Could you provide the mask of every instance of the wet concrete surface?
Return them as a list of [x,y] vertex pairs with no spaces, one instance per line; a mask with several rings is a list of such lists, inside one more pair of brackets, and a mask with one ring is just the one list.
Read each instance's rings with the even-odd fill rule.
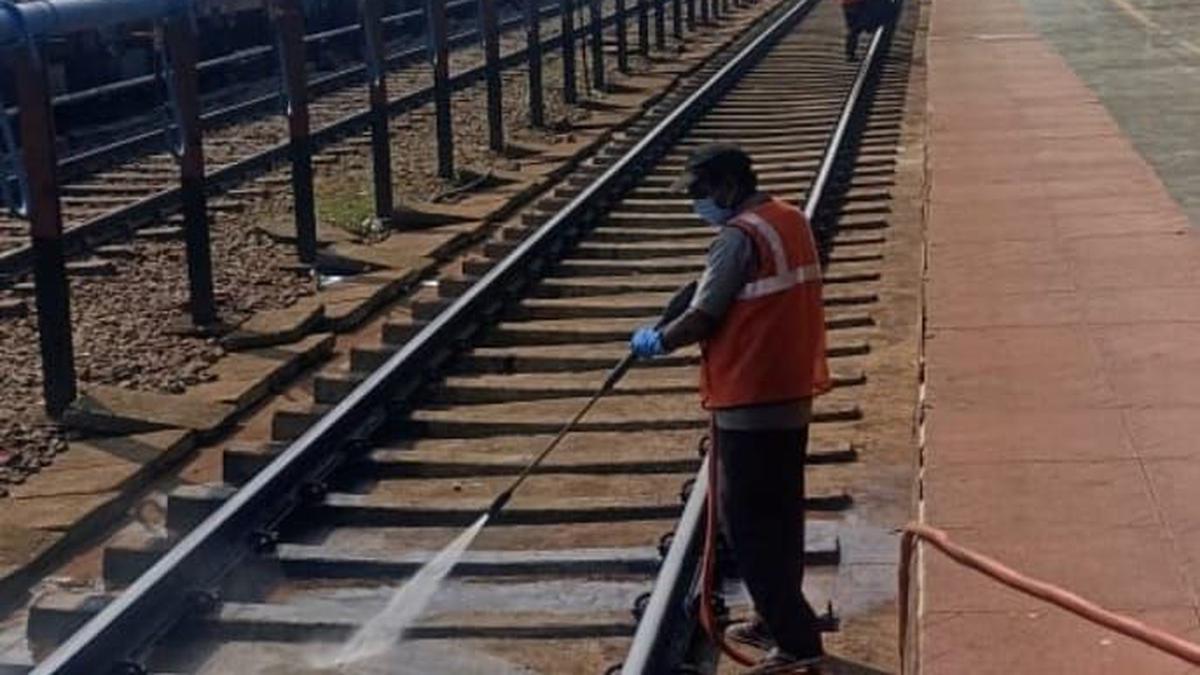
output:
[[1186,0],[1022,0],[1032,25],[1047,38],[1079,76],[1095,92],[1141,154],[1152,165],[1172,196],[1179,202],[1195,226],[1200,223],[1200,144],[1196,140],[1200,135],[1200,4]]

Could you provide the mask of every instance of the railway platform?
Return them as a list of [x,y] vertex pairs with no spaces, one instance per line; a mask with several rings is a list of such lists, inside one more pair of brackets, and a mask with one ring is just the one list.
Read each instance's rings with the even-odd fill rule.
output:
[[[1111,109],[1132,120],[1128,98],[1114,106],[1092,90],[1059,52],[1055,38],[1067,18],[1048,26],[1040,19],[1048,3],[961,0],[932,4],[928,43],[928,174],[921,521],[947,530],[954,539],[1025,572],[1186,639],[1197,639],[1197,506],[1192,496],[1200,465],[1195,439],[1200,419],[1200,359],[1196,355],[1200,309],[1200,238],[1159,175],[1179,183],[1178,170],[1140,153]],[[923,675],[1024,673],[1153,675],[1193,672],[1185,663],[998,585],[926,548],[919,561],[919,627],[910,637]],[[1148,18],[1138,3],[1114,1],[1079,11],[1078,25],[1104,11]],[[1149,43],[1139,48],[1116,42],[1126,66],[1145,75]],[[1145,97],[1140,117],[1158,115],[1154,97]]]

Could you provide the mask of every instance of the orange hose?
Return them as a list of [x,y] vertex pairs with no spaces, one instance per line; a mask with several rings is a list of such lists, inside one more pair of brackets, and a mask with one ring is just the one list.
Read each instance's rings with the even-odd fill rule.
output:
[[708,455],[708,484],[706,498],[706,533],[702,561],[702,573],[699,621],[714,643],[729,657],[742,665],[751,666],[756,663],[752,658],[739,651],[728,643],[716,618],[712,602],[715,583],[716,561],[717,518],[718,512],[717,503],[719,470],[718,469],[719,456],[715,423],[710,428],[710,441]]
[[992,578],[1009,587],[1055,605],[1087,620],[1141,642],[1194,665],[1200,665],[1200,645],[1182,639],[1127,616],[1112,612],[1058,586],[1023,575],[992,559],[952,542],[945,532],[919,523],[909,523],[903,530],[900,565],[899,636],[901,667],[906,667],[905,654],[906,638],[909,618],[908,613],[909,571],[917,539],[922,539],[956,562]]

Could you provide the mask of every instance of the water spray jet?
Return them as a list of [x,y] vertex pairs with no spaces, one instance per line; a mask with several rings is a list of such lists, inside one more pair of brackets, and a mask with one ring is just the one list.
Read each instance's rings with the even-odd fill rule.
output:
[[[336,653],[333,658],[315,665],[320,668],[341,672],[344,667],[381,655],[400,642],[406,630],[417,620],[445,579],[458,563],[484,527],[497,517],[510,502],[516,491],[525,481],[561,443],[598,401],[611,391],[634,363],[634,355],[628,354],[611,370],[601,385],[587,402],[560,430],[544,449],[527,464],[507,488],[496,496],[484,513],[398,589],[384,609],[366,623]],[[661,328],[682,314],[690,304],[697,285],[693,281],[674,295],[656,326]]]

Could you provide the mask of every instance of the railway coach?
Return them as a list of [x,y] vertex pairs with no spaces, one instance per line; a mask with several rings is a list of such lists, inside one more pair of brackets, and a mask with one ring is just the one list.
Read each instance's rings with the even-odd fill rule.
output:
[[[59,101],[60,124],[72,122],[72,115],[88,115],[89,121],[95,121],[95,102],[104,102],[106,96],[97,91],[112,86],[111,99],[121,96],[121,108],[143,108],[156,105],[161,97],[154,86],[133,88],[114,85],[155,75],[158,55],[152,26],[148,23],[133,23],[110,28],[79,32],[44,42],[47,73],[52,93]],[[202,61],[273,43],[273,36],[264,0],[202,0],[196,3],[199,34],[206,36],[199,46]],[[357,20],[357,2],[343,0],[303,0],[306,29],[313,34],[355,24]],[[226,71],[213,73],[204,84],[220,87],[245,76]],[[11,73],[1,73],[0,93],[10,105],[14,98]],[[89,92],[88,105],[62,106],[63,98]],[[392,11],[404,11],[419,7],[417,0],[401,0],[393,3]],[[345,41],[345,56],[357,56],[357,41]],[[265,68],[271,67],[271,60],[260,60]],[[321,55],[331,56],[327,48]],[[22,4],[40,0],[23,0]]]

